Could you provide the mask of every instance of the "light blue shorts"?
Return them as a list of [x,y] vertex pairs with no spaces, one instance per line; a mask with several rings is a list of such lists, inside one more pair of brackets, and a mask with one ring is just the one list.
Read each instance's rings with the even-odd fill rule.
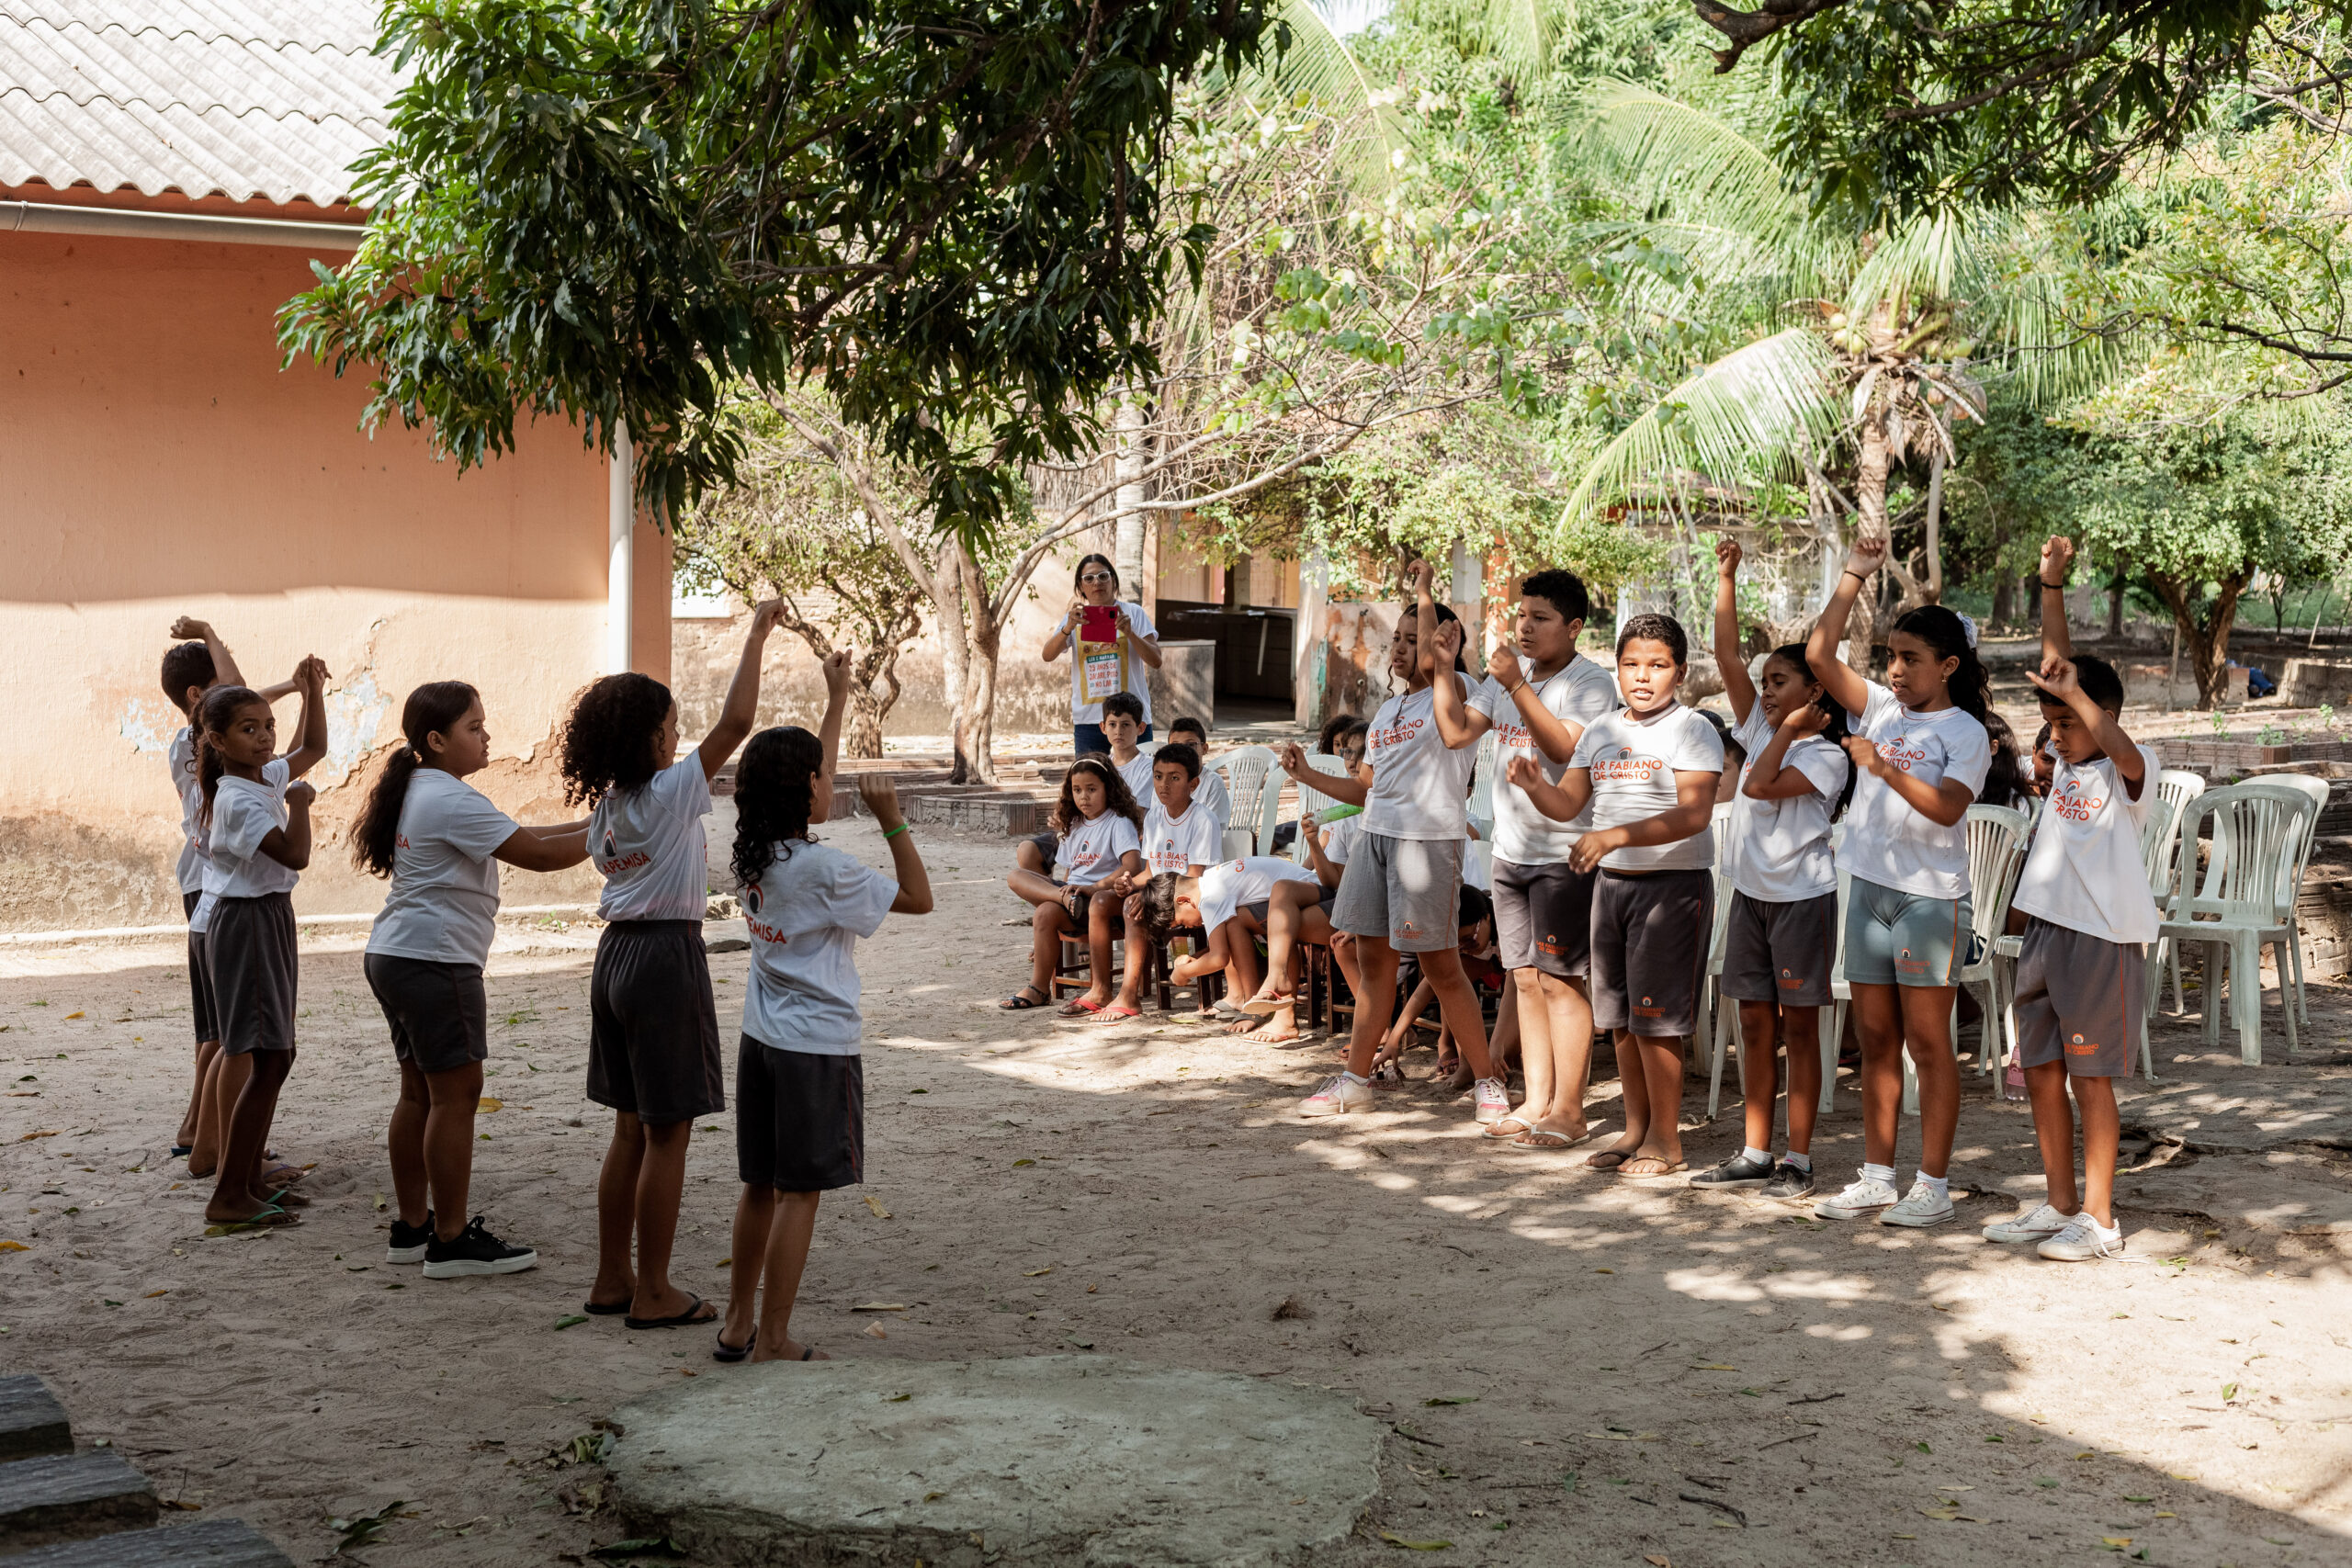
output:
[[1857,876],[1851,879],[1845,927],[1845,976],[1849,984],[1897,985],[1913,988],[1957,985],[1972,933],[1971,898],[1939,899],[1890,888]]

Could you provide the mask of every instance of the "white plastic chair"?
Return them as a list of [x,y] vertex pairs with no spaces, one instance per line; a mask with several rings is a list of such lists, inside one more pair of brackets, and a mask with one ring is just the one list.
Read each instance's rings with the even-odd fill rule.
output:
[[[1710,1121],[1717,1115],[1725,1056],[1738,1048],[1737,1008],[1725,1003],[1720,986],[1726,956],[1728,921],[1733,891],[1725,871],[1726,852],[1730,839],[1731,803],[1717,803],[1713,811],[1713,870],[1714,909],[1700,1018],[1711,1021],[1711,1066],[1708,1113]],[[1745,1056],[1740,1059],[1741,1089],[1746,1095]]]
[[1831,976],[1832,1004],[1819,1012],[1823,1065],[1820,1112],[1826,1116],[1833,1108],[1837,1066],[1851,999],[1851,988],[1846,974],[1846,926],[1850,897],[1851,877],[1839,854],[1847,834],[1846,823],[1834,824],[1830,837],[1833,853],[1838,864],[1835,942]]
[[[1305,784],[1295,784],[1301,830],[1293,842],[1293,861],[1303,865],[1311,863],[1303,825],[1306,817],[1343,802]],[[1318,773],[1344,777],[1346,769],[1344,759],[1335,755],[1310,753],[1306,760],[1311,770]]]
[[2301,961],[2300,886],[2314,847],[2319,817],[2326,808],[2330,792],[2329,782],[2308,774],[2278,773],[2246,780],[2246,787],[2287,789],[2312,800],[2312,818],[2305,824],[2296,855],[2293,891],[2287,907],[2289,922],[2294,932],[2288,950],[2292,970],[2293,998],[2299,1022],[2304,1030],[2311,1026]]
[[[2212,788],[2185,804],[2180,832],[2183,846],[2195,845],[2210,819],[2211,849],[2200,876],[2194,873],[2193,852],[2185,851],[2171,910],[2159,927],[2159,950],[2190,942],[2203,945],[2207,959],[2201,998],[2206,1044],[2219,1043],[2222,958],[2227,956],[2231,1009],[2238,1030],[2242,1060],[2249,1066],[2261,1063],[2260,961],[2263,946],[2287,945],[2290,953],[2280,961],[2281,1005],[2290,1060],[2299,1046],[2298,1013],[2290,986],[2300,970],[2293,916],[2303,852],[2317,815],[2317,802],[2304,790],[2257,783]],[[2154,964],[2149,966],[2147,1000],[2152,1008],[2161,976]],[[2143,1036],[2143,1070],[2152,1074],[2152,1051]]]
[[[2183,770],[2163,770],[2156,781],[2156,803],[2142,838],[2143,861],[2160,912],[2169,908],[2179,865],[2179,830],[2185,803],[2201,795],[2208,785],[2201,775]],[[2154,948],[2150,955],[2152,968],[2168,967],[2173,985],[2173,1017],[2186,1013],[2186,1000],[2177,949]],[[2168,951],[2168,966],[2160,962]]]
[[1491,728],[1477,741],[1471,787],[1466,807],[1467,815],[1477,828],[1481,840],[1491,840],[1494,819],[1493,795],[1498,772],[1498,738]]
[[1220,756],[1207,765],[1207,771],[1218,773],[1231,800],[1232,815],[1222,840],[1223,858],[1235,859],[1259,854],[1261,845],[1271,840],[1271,818],[1278,802],[1281,774],[1271,791],[1266,786],[1274,756],[1271,749],[1254,745]]

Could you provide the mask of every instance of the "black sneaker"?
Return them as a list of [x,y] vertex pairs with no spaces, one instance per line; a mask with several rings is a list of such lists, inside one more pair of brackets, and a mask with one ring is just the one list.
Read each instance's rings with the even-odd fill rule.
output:
[[425,1248],[423,1274],[427,1279],[446,1279],[518,1272],[536,1267],[537,1256],[534,1250],[507,1245],[487,1230],[481,1216],[476,1216],[456,1240],[443,1243],[435,1235]]
[[1769,1200],[1794,1201],[1808,1198],[1814,1193],[1815,1183],[1815,1174],[1811,1169],[1799,1168],[1784,1159],[1776,1165],[1770,1179],[1765,1185],[1760,1195]]
[[408,1226],[396,1216],[391,1224],[386,1260],[390,1264],[399,1265],[422,1263],[426,1259],[428,1246],[435,1235],[433,1213],[428,1211],[427,1220],[420,1226]]
[[1774,1169],[1769,1161],[1758,1162],[1749,1159],[1743,1153],[1733,1156],[1714,1168],[1693,1175],[1690,1179],[1690,1186],[1710,1190],[1727,1190],[1751,1189],[1763,1186],[1773,1177]]

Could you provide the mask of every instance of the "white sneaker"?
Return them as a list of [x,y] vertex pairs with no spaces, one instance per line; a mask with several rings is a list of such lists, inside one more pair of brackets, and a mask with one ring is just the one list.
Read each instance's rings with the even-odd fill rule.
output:
[[1492,1123],[1510,1114],[1511,1108],[1504,1080],[1499,1078],[1483,1078],[1476,1081],[1474,1088],[1476,1122],[1481,1124]]
[[1889,1225],[1920,1227],[1944,1223],[1954,1217],[1955,1210],[1947,1193],[1940,1194],[1924,1180],[1917,1180],[1902,1201],[1878,1214],[1878,1223]]
[[1299,1105],[1299,1114],[1306,1117],[1322,1117],[1373,1110],[1376,1104],[1376,1096],[1369,1082],[1341,1074],[1330,1077]]
[[2060,1232],[2040,1242],[2036,1251],[2044,1259],[2065,1261],[2093,1261],[2120,1258],[2126,1250],[2121,1228],[2103,1229],[2086,1213],[2075,1216]]
[[2064,1231],[2075,1217],[2060,1213],[2045,1201],[2035,1209],[1984,1226],[1981,1234],[1987,1242],[2005,1244],[2037,1243]]
[[1856,1219],[1868,1217],[1894,1204],[1899,1197],[1890,1183],[1860,1177],[1834,1197],[1825,1200],[1815,1207],[1815,1217],[1826,1219]]

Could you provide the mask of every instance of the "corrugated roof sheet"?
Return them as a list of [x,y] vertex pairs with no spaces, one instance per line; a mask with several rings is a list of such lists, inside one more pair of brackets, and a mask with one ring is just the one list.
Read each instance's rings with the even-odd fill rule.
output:
[[126,188],[287,203],[304,198],[323,205],[350,199],[349,164],[386,135],[386,107],[400,84],[388,61],[372,55],[378,11],[371,0],[0,0],[0,186],[41,181],[61,189],[85,181],[103,192]]

